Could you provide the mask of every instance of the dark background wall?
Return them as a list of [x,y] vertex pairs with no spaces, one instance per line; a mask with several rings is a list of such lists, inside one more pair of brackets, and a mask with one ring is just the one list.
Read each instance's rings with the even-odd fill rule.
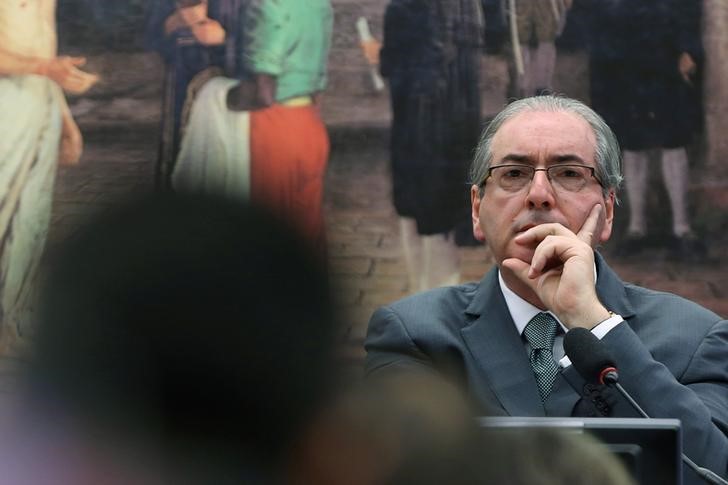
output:
[[109,50],[125,52],[143,50],[143,31],[146,0],[58,0],[57,12],[59,47],[62,51],[70,52],[83,50],[85,54],[94,54]]

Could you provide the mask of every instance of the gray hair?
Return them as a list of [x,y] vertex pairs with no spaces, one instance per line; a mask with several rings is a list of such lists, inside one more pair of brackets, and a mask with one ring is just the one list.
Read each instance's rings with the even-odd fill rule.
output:
[[[616,137],[611,129],[597,113],[580,101],[562,96],[546,95],[520,99],[511,103],[495,116],[483,132],[477,147],[470,172],[471,184],[478,185],[482,184],[487,176],[493,155],[491,149],[492,142],[497,132],[506,121],[523,112],[566,112],[574,114],[585,120],[591,127],[595,136],[595,149],[596,173],[604,188],[603,191],[605,196],[613,189],[618,189],[623,179],[621,171],[621,153]],[[482,197],[483,187],[480,188]]]

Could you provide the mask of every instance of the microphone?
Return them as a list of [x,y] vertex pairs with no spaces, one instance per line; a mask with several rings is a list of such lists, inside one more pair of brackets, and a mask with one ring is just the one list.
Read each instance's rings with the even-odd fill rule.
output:
[[[589,330],[582,328],[575,328],[568,331],[564,339],[564,350],[579,374],[589,383],[606,385],[616,388],[620,393],[639,414],[645,418],[650,417],[620,384],[616,361],[608,347]],[[728,482],[709,469],[700,466],[695,463],[686,455],[682,453],[682,461],[708,483],[715,485],[728,485]]]
[[572,363],[583,378],[592,384],[609,384],[618,382],[618,374],[615,361],[608,348],[591,332],[584,328],[575,328],[567,332],[564,341],[564,349],[567,356],[571,359]]

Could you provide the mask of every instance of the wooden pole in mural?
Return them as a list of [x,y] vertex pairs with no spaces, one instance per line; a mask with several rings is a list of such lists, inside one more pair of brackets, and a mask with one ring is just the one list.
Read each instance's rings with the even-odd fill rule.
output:
[[706,164],[711,174],[711,181],[715,180],[722,185],[728,183],[728,137],[726,137],[726,128],[728,124],[728,0],[704,0],[703,23],[703,38],[706,56],[704,88],[704,98],[707,145],[707,159]]

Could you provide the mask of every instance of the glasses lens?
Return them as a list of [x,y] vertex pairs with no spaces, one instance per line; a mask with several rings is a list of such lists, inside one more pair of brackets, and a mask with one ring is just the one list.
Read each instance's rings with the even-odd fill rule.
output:
[[549,167],[548,172],[549,178],[554,185],[564,190],[573,192],[581,190],[584,187],[591,176],[591,171],[588,167],[580,166],[562,165]]
[[518,191],[529,184],[534,174],[534,167],[513,165],[505,165],[507,166],[493,167],[491,174],[492,176],[500,188],[509,191]]

